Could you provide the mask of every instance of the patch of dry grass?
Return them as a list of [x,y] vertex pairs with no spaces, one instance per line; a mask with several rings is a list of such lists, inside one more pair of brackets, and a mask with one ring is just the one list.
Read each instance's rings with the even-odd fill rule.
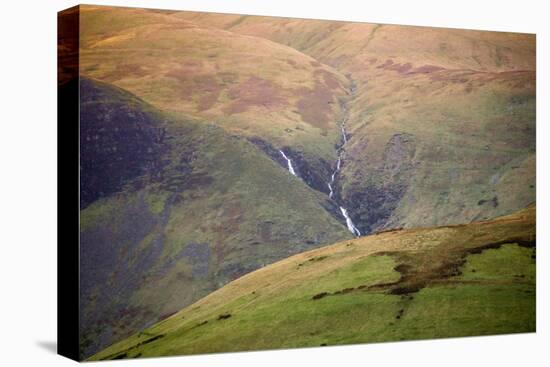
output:
[[[534,327],[533,279],[521,274],[531,274],[535,266],[529,249],[509,247],[515,244],[533,248],[535,240],[535,207],[530,207],[515,214],[493,220],[457,226],[393,231],[367,236],[296,255],[246,275],[220,289],[149,329],[115,345],[96,355],[92,359],[127,357],[134,355],[154,356],[178,353],[202,353],[272,348],[314,346],[322,342],[334,345],[361,342],[528,331]],[[152,335],[164,335],[162,340],[143,348],[141,343]],[[481,258],[476,257],[465,266],[473,254],[483,254],[490,249],[497,252]],[[510,263],[514,270],[497,269],[503,261]],[[477,305],[481,300],[486,311],[480,312]],[[474,266],[477,271],[475,279],[470,275]],[[462,270],[468,271],[468,275],[462,276]],[[230,319],[226,325],[219,321]]]

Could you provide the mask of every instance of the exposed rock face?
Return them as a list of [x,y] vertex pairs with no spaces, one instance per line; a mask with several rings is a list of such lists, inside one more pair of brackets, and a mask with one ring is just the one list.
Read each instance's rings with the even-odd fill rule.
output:
[[377,173],[375,179],[368,180],[366,185],[349,189],[344,200],[350,211],[360,218],[355,225],[364,233],[369,233],[384,226],[405,194],[414,170],[414,157],[416,149],[416,141],[414,136],[410,134],[394,134],[386,144],[382,161],[372,170]]
[[[284,151],[288,158],[292,160],[293,166],[297,176],[301,178],[307,185],[315,190],[319,191],[328,195],[329,191],[326,182],[326,177],[330,177],[330,167],[329,163],[322,159],[317,157],[311,157],[307,156],[302,152],[297,151],[289,147],[284,147]],[[287,165],[287,161],[282,157],[279,151],[266,141],[260,138],[257,137],[248,139],[257,146],[273,160],[278,163],[286,169]]]
[[383,187],[370,186],[365,188],[360,191],[352,191],[349,197],[345,202],[350,209],[360,219],[355,221],[357,226],[362,233],[370,233],[383,226],[396,208],[406,189],[405,187],[390,184]]

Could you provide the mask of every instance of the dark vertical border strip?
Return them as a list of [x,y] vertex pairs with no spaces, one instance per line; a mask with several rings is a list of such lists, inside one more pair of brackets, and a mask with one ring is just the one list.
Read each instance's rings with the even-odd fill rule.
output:
[[58,170],[57,176],[58,182],[57,192],[58,196],[57,232],[58,238],[57,251],[58,271],[57,278],[57,350],[59,354],[74,360],[80,360],[79,343],[79,221],[79,78],[79,39],[80,25],[79,6],[58,12],[58,100],[57,104],[58,112],[57,138]]

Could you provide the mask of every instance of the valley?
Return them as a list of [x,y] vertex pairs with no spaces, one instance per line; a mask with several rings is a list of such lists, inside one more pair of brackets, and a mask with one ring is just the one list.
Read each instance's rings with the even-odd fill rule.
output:
[[81,279],[80,350],[82,357],[94,360],[341,344],[534,331],[536,157],[536,54],[535,35],[346,22],[82,5],[78,7],[80,23],[78,81],[80,96],[81,187],[80,218]]

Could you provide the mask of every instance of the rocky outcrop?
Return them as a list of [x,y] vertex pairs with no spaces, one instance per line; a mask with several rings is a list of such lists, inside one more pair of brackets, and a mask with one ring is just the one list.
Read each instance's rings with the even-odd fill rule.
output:
[[[309,187],[328,195],[329,190],[326,184],[326,177],[330,175],[330,167],[329,163],[322,159],[317,157],[311,157],[302,152],[290,147],[283,147],[284,154],[292,161],[293,168],[297,177],[301,178]],[[264,140],[257,137],[247,139],[259,148],[273,160],[288,170],[288,161],[281,155],[280,151]]]
[[383,227],[391,216],[405,194],[414,170],[414,157],[416,150],[416,141],[414,136],[410,134],[394,134],[386,144],[383,159],[375,169],[376,179],[368,179],[364,186],[353,186],[346,191],[346,195],[342,199],[349,211],[359,218],[355,224],[362,233],[370,233]]

